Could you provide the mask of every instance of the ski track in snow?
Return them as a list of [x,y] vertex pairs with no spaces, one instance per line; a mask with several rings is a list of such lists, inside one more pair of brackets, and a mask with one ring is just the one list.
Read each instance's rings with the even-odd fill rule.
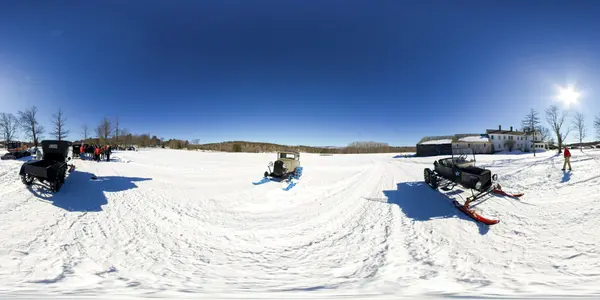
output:
[[[365,295],[369,298],[393,295],[483,296],[600,295],[600,231],[596,230],[600,211],[600,151],[573,152],[572,172],[561,171],[563,159],[552,153],[513,155],[477,155],[477,165],[486,167],[497,173],[504,190],[526,193],[519,199],[495,196],[475,206],[485,216],[501,219],[501,223],[489,227],[475,223],[452,206],[451,198],[463,202],[470,192],[458,186],[452,191],[434,191],[423,183],[423,168],[433,168],[434,157],[394,158],[395,154],[349,155],[324,156],[301,154],[304,176],[291,191],[282,191],[283,183],[271,182],[256,186],[251,183],[260,179],[273,154],[215,153],[156,149],[136,152],[115,152],[112,162],[73,161],[77,168],[67,179],[59,194],[51,194],[38,181],[28,188],[21,183],[18,173],[23,160],[0,161],[0,295],[95,295],[189,297],[208,295],[212,298],[235,295],[272,297]],[[89,180],[95,174],[99,180]]]

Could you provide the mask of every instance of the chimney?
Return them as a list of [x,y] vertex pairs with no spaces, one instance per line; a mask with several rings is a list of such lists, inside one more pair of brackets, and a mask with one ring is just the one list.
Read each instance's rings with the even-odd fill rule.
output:
[[499,128],[500,131],[501,129],[501,125],[500,124],[498,128]]
[[510,126],[510,130],[512,133],[513,129],[513,126]]

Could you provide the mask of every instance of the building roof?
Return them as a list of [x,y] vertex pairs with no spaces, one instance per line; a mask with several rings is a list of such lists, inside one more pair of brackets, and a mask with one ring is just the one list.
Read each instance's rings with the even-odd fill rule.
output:
[[456,134],[453,142],[459,142],[478,143],[488,143],[489,141],[489,136],[486,134],[471,133],[473,134]]
[[421,144],[430,145],[434,145],[451,144],[453,140],[454,136],[449,135],[451,136],[435,136],[423,137],[417,144],[417,145]]
[[427,145],[439,145],[455,143],[461,142],[462,143],[485,143],[489,142],[489,137],[487,134],[471,133],[469,134],[459,134],[444,136],[434,136],[424,137],[416,144]]
[[524,135],[527,133],[519,131],[512,130],[514,131],[508,130],[489,129],[486,129],[486,133],[489,134],[500,134],[519,135]]

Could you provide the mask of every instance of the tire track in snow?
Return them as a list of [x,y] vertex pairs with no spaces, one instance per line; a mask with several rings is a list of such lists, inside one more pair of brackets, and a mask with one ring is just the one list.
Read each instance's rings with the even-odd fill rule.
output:
[[[262,278],[259,281],[265,281],[265,288],[270,289],[287,289],[282,286],[282,281],[287,283],[289,289],[298,288],[299,283],[292,283],[304,277],[300,274],[312,271],[307,266],[305,262],[323,258],[323,252],[334,252],[324,255],[329,256],[340,256],[335,252],[340,243],[347,243],[351,236],[361,232],[366,235],[366,230],[361,228],[363,224],[359,221],[364,219],[365,210],[363,206],[362,211],[355,211],[347,215],[349,220],[360,220],[353,225],[348,225],[347,221],[341,222],[341,229],[327,232],[322,230],[316,230],[317,234],[323,236],[321,241],[314,239],[303,246],[292,247],[288,246],[275,248],[258,246],[264,238],[260,232],[256,233],[252,228],[254,235],[233,237],[236,241],[246,241],[247,245],[242,244],[236,249],[220,248],[226,258],[211,256],[211,262],[219,264],[223,270],[235,265],[238,272],[242,269],[254,269],[259,264],[263,270],[256,269],[252,273]],[[217,273],[204,279],[208,281],[220,279],[231,280],[239,288],[246,286],[252,286],[256,287],[258,278],[249,283],[237,276],[233,277]],[[337,206],[343,205],[349,200],[347,196],[355,189],[346,189],[344,193],[336,198],[342,201],[332,202]],[[298,233],[307,237],[315,233],[314,229],[304,231],[300,229]],[[362,270],[351,270],[359,274],[373,271],[366,268]],[[346,258],[340,257],[336,264],[345,265]],[[330,286],[342,283],[349,280],[349,278],[340,278],[340,282],[331,284]],[[314,271],[308,274],[318,274],[324,271]],[[338,193],[334,193],[331,199],[335,199]],[[353,240],[348,246],[356,246]],[[259,218],[250,223],[261,222]],[[320,227],[313,223],[311,228]],[[186,269],[182,266],[181,270],[184,274]],[[269,285],[268,281],[273,281],[273,286]],[[354,230],[354,234],[347,235],[351,231]],[[279,238],[288,239],[287,235]],[[303,280],[311,280],[310,276]],[[373,255],[367,254],[367,258]],[[293,243],[292,239],[287,241]],[[360,198],[354,195],[355,199]],[[365,183],[357,183],[360,185]]]
[[[455,291],[463,295],[501,290],[507,293],[556,287],[566,289],[568,285],[590,290],[598,276],[592,269],[600,265],[597,248],[594,216],[598,216],[596,188],[576,194],[578,199],[554,197],[541,198],[532,193],[540,183],[548,180],[543,170],[552,166],[548,161],[512,178],[504,177],[508,187],[519,180],[528,196],[523,199],[538,206],[527,207],[518,200],[502,199],[486,202],[484,212],[498,212],[502,220],[484,235],[479,234],[473,222],[454,217],[424,221],[408,218],[398,205],[364,200],[379,197],[384,190],[397,190],[396,181],[422,181],[423,166],[380,158],[364,155],[331,159],[321,170],[307,159],[308,179],[288,193],[279,192],[276,186],[257,188],[223,186],[227,191],[219,193],[210,185],[193,186],[194,178],[179,177],[181,189],[174,191],[169,178],[141,183],[142,188],[106,193],[108,203],[101,212],[90,212],[78,219],[60,220],[63,216],[50,214],[46,206],[28,205],[8,214],[11,227],[23,228],[20,232],[29,240],[43,225],[61,221],[48,232],[47,249],[42,249],[44,236],[39,236],[32,253],[3,255],[0,279],[14,290],[39,289],[40,285],[26,282],[38,280],[44,282],[45,292],[75,291],[144,293],[159,290],[185,290],[189,292],[255,291],[350,289],[354,293],[444,293],[449,296]],[[152,174],[152,166],[134,169],[99,164],[97,169],[108,175]],[[427,199],[429,190],[424,186],[424,194],[414,193],[425,209],[440,205],[436,199]],[[573,183],[595,176],[594,170],[581,167],[572,176]],[[583,185],[552,185],[559,194],[567,195]],[[19,232],[14,230],[1,236],[10,240],[1,246],[12,246],[19,242],[10,236]],[[498,167],[508,171],[526,164],[525,160]],[[19,201],[28,195],[16,192],[9,194]],[[45,216],[49,221],[25,224]],[[550,181],[560,181],[562,175],[554,174]],[[135,158],[143,167],[144,156]],[[220,166],[218,160],[205,165]]]
[[[410,261],[412,270],[411,275],[400,279],[408,282],[425,279],[431,279],[441,274],[441,271],[449,266],[439,263],[445,260],[438,257],[443,255],[443,245],[450,244],[449,240],[442,235],[432,234],[436,229],[433,224],[439,225],[439,223],[418,221],[409,218],[402,213],[397,216],[404,235],[404,240],[403,244],[411,258]],[[414,169],[407,170],[406,165],[396,164],[390,164],[396,167],[392,172],[399,172],[399,177],[405,180],[414,178],[413,182],[423,181],[421,178],[417,179],[414,174],[417,173]],[[421,196],[415,195],[420,198],[413,201],[427,201],[431,199],[422,199]],[[427,209],[428,203],[423,203],[423,209]],[[423,174],[419,169],[418,174]],[[422,186],[425,191],[427,186]],[[439,205],[444,203],[435,203]]]

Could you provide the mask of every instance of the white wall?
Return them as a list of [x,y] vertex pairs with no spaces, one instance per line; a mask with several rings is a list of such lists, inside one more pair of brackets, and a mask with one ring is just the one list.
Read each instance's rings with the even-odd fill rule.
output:
[[452,143],[452,148],[455,149],[465,149],[469,148],[472,149],[475,154],[481,154],[492,153],[492,150],[491,143],[483,143],[477,142],[475,143],[463,142]]
[[519,149],[520,150],[531,150],[532,146],[533,138],[532,136],[519,135],[511,134],[497,134],[489,134],[490,141],[494,146],[494,151],[506,151],[509,149],[504,144],[506,140],[514,140],[515,144],[514,145],[513,150]]

